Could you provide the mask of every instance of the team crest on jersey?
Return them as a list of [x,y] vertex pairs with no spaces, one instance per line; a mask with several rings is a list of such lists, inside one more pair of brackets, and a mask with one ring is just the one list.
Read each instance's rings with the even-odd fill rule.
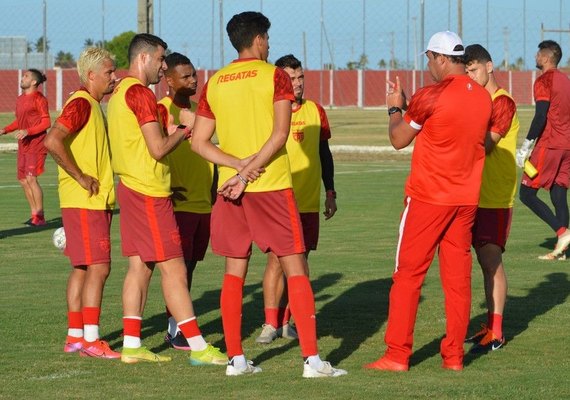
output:
[[300,143],[304,140],[304,131],[300,130],[301,131],[293,131],[292,134],[294,140]]
[[471,91],[473,88],[472,84],[471,83],[467,83],[467,90]]

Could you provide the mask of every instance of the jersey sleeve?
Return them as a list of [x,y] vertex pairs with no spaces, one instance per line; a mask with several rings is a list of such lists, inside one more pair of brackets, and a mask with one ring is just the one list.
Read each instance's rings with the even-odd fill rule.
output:
[[51,122],[49,113],[49,109],[47,99],[42,95],[37,95],[34,100],[35,107],[38,111],[40,115],[40,121],[38,124],[31,127],[27,129],[28,135],[36,135],[40,133],[45,132],[51,126]]
[[326,112],[320,104],[315,103],[318,110],[321,123],[320,139],[321,141],[328,140],[331,138],[331,132],[329,123]]
[[200,97],[196,112],[196,115],[202,116],[209,119],[215,119],[215,116],[212,111],[208,102],[207,95],[208,85],[208,81],[203,88]]
[[283,69],[279,68],[275,68],[274,77],[274,97],[273,101],[276,102],[282,100],[290,100],[292,103],[295,99],[291,79],[287,73]]
[[15,120],[4,128],[5,132],[8,133],[17,130],[19,125],[17,119],[15,119]]
[[168,110],[164,104],[158,103],[158,112],[161,124],[165,127],[168,127],[169,118],[169,114]]
[[534,86],[534,96],[535,102],[542,101],[546,101],[550,102],[552,86],[553,74],[545,74],[540,77],[535,81]]
[[159,118],[158,111],[158,105],[155,97],[151,90],[139,84],[136,84],[127,89],[125,96],[127,106],[133,111],[140,127],[147,123],[156,121],[157,123]]
[[413,128],[419,131],[427,119],[433,112],[435,103],[437,97],[433,90],[429,89],[434,87],[426,87],[419,90],[413,95],[410,101],[407,112],[404,115],[404,120]]
[[490,126],[489,130],[502,136],[503,138],[509,131],[513,117],[516,112],[516,105],[513,99],[505,95],[501,95],[494,99],[493,104]]
[[80,131],[85,126],[89,119],[91,111],[91,106],[88,100],[84,98],[78,97],[69,102],[62,111],[56,122],[64,126],[68,129],[69,133],[74,134]]

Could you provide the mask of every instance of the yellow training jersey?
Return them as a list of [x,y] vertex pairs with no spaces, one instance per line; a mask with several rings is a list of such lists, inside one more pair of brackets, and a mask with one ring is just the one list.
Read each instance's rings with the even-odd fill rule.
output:
[[94,210],[113,209],[115,201],[114,183],[109,150],[109,145],[104,116],[99,103],[86,90],[78,90],[72,94],[67,101],[66,105],[75,99],[80,98],[86,99],[90,105],[90,114],[87,122],[82,129],[64,138],[64,145],[67,151],[71,154],[77,165],[83,173],[98,179],[100,185],[98,194],[90,197],[86,190],[62,168],[58,166],[60,208],[80,208]]
[[[186,200],[176,200],[174,206],[174,211],[182,211],[203,214],[211,213],[212,196],[211,189],[213,181],[213,164],[205,160],[191,150],[190,140],[185,140],[169,155],[169,159],[171,178],[171,187],[174,188],[180,187],[186,189],[182,193],[186,198]],[[158,103],[163,105],[174,119],[173,123],[177,125],[180,123],[179,116],[181,108],[174,103],[172,98],[167,96],[161,99]],[[196,102],[191,102],[191,111],[195,112],[197,107]]]
[[[517,170],[515,160],[517,137],[519,130],[519,122],[514,102],[510,102],[511,111],[514,106],[514,113],[510,122],[510,127],[490,154],[486,155],[483,173],[479,207],[484,208],[509,208],[513,206],[517,183]],[[506,96],[512,100],[508,92],[501,88],[496,91],[492,96],[493,104],[492,131],[496,124],[494,120],[496,115],[504,115],[505,113],[501,110],[497,110],[496,101],[500,96]],[[506,121],[507,126],[509,121]]]
[[[148,120],[161,122],[158,113],[158,107],[154,94],[137,79],[132,77],[126,77],[119,82],[108,104],[108,114],[109,138],[112,157],[112,164],[114,172],[120,177],[122,183],[129,188],[141,194],[154,197],[169,197],[171,193],[169,165],[167,156],[157,162],[150,154],[136,116],[132,108],[128,105],[127,101],[144,103],[146,105],[153,103],[155,108],[151,111],[156,115],[147,115]],[[126,94],[132,88],[136,89],[137,96],[145,96],[144,99],[133,99],[131,90],[128,95],[132,95],[128,100]]]
[[[280,83],[276,78],[276,74],[285,74],[283,78],[287,77],[289,87],[291,86],[290,79],[285,72],[266,62],[255,59],[244,59],[235,61],[220,70],[210,78],[205,89],[205,99],[216,121],[216,129],[220,149],[225,152],[238,158],[242,159],[258,152],[271,135],[273,129],[274,103],[274,95]],[[273,157],[265,167],[265,171],[260,178],[247,186],[246,192],[259,192],[274,191],[292,187],[290,168],[286,149],[284,145]],[[220,185],[236,174],[234,169],[219,165],[219,181]],[[292,89],[288,89],[287,99],[294,100]]]
[[293,111],[292,116],[290,134],[286,146],[290,162],[291,168],[293,188],[300,213],[310,212],[318,212],[320,207],[321,171],[321,166],[319,150],[321,135],[321,118],[316,104],[309,100],[304,99],[299,109]]

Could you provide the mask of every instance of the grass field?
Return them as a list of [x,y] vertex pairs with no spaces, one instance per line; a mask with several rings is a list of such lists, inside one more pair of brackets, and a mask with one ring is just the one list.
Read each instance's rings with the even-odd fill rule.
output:
[[[254,343],[263,321],[261,283],[264,259],[256,248],[244,292],[243,331],[245,353],[264,369],[262,374],[247,377],[227,378],[222,367],[190,367],[184,353],[168,349],[163,342],[165,323],[158,275],[152,281],[143,326],[143,341],[149,348],[174,357],[171,363],[131,365],[64,354],[62,348],[66,332],[65,289],[69,268],[68,260],[51,244],[51,232],[61,225],[57,196],[55,164],[49,159],[46,174],[40,179],[45,191],[47,226],[33,229],[21,224],[28,218],[28,208],[15,177],[15,153],[0,153],[0,297],[0,340],[2,351],[0,366],[0,399],[176,399],[180,398],[309,399],[570,399],[570,347],[567,336],[570,329],[570,284],[568,262],[540,262],[535,257],[554,245],[554,237],[547,227],[517,201],[510,240],[504,257],[509,280],[509,295],[504,323],[507,346],[489,355],[466,357],[466,368],[460,373],[440,369],[439,343],[446,327],[437,261],[432,265],[423,289],[415,333],[414,353],[409,373],[384,373],[362,370],[362,364],[375,360],[382,352],[399,217],[402,209],[403,185],[409,169],[409,155],[373,155],[364,160],[346,155],[338,158],[335,165],[339,212],[331,221],[322,221],[319,250],[311,254],[310,265],[318,313],[317,318],[321,356],[350,371],[348,376],[333,380],[303,380],[299,344],[281,339],[267,346]],[[219,310],[219,292],[223,271],[223,259],[209,252],[196,271],[192,296],[205,339],[224,348]],[[385,110],[331,110],[329,114],[334,136],[333,144],[387,145]],[[120,255],[118,230],[120,214],[115,215],[113,223],[113,270],[106,287],[100,333],[115,348],[121,347],[121,288],[127,261]],[[474,263],[471,332],[485,319],[481,272]],[[525,134],[533,112],[521,109],[521,137]],[[0,126],[12,117],[0,115]]]

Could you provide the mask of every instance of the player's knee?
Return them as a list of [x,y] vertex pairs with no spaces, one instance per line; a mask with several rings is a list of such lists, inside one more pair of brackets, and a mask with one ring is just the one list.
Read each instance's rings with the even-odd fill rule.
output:
[[523,204],[527,205],[533,201],[533,200],[536,196],[536,190],[532,189],[521,184],[519,192],[519,197],[521,201]]

